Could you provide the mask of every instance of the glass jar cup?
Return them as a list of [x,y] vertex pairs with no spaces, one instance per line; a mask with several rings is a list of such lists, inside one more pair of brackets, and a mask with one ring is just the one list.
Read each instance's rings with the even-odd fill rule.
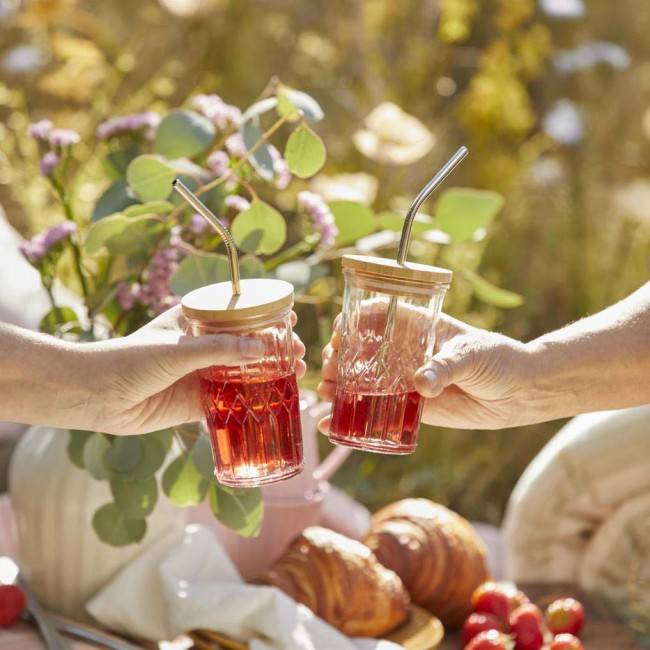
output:
[[414,374],[432,353],[435,340],[435,327],[452,274],[449,270],[418,264],[399,264],[395,261],[381,258],[353,255],[345,255],[342,262],[345,280],[344,300],[341,327],[341,342],[338,360],[336,393],[333,406],[329,437],[336,444],[385,454],[410,454],[416,449],[423,402],[414,385]]
[[279,280],[241,280],[241,296],[232,296],[230,282],[203,287],[183,297],[182,308],[193,336],[221,333],[242,337],[253,337],[264,344],[264,352],[261,358],[234,366],[212,366],[199,372],[201,397],[212,448],[217,480],[222,484],[235,487],[253,487],[289,478],[301,472],[303,461],[298,389],[296,381],[290,313],[293,302],[293,286]]

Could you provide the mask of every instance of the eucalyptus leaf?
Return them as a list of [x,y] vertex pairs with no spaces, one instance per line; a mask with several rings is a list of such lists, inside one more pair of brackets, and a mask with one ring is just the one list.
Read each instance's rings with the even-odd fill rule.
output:
[[268,144],[265,142],[257,143],[262,139],[263,134],[260,128],[252,121],[248,121],[241,124],[240,133],[249,154],[257,145],[256,151],[248,156],[251,164],[260,177],[268,181],[272,180],[274,173],[274,161],[271,155]]
[[154,151],[168,158],[173,159],[185,157],[191,158],[206,151],[213,144],[216,134],[216,128],[207,118],[193,111],[187,110],[177,110],[169,113],[161,122],[157,128],[154,143]]
[[173,443],[173,431],[170,429],[166,429],[164,430],[156,431],[146,435],[156,438],[161,445],[166,455],[171,448]]
[[273,109],[277,106],[278,102],[277,98],[273,97],[269,97],[261,100],[253,104],[243,113],[242,118],[243,123],[253,119],[254,118],[259,118],[259,116]]
[[336,245],[340,246],[352,244],[358,239],[374,232],[377,228],[378,224],[373,212],[369,207],[360,203],[351,201],[334,201],[328,204],[334,216],[339,233],[336,239]]
[[110,483],[111,492],[116,506],[121,510],[125,517],[136,519],[144,519],[152,512],[156,504],[158,496],[158,489],[156,480],[153,476],[143,480],[126,480],[119,478],[114,478]]
[[310,264],[303,260],[296,260],[279,265],[275,271],[276,278],[292,283],[296,292],[303,292],[315,281],[326,276],[329,272],[327,266],[320,264]]
[[107,503],[96,511],[93,517],[92,522],[93,527],[100,540],[112,546],[119,547],[138,542],[144,538],[147,528],[145,519],[135,519],[127,517],[114,503]]
[[94,435],[93,432],[81,430],[70,430],[67,448],[68,457],[75,466],[81,469],[85,469],[83,452],[86,442]]
[[286,223],[282,215],[268,204],[256,199],[251,204],[249,208],[239,214],[232,222],[231,231],[237,246],[243,251],[268,255],[274,253],[281,248],[286,239]]
[[71,308],[66,306],[60,306],[50,310],[42,319],[39,325],[39,331],[49,334],[55,334],[60,332],[62,326],[67,326],[64,330],[68,333],[81,333],[81,327],[79,323],[79,318],[75,311]]
[[224,281],[230,279],[230,275],[228,258],[223,254],[205,253],[197,251],[189,254],[182,260],[170,280],[170,287],[174,294],[183,295],[195,289],[206,285]]
[[107,176],[113,180],[124,180],[126,176],[126,171],[130,162],[138,155],[138,151],[137,147],[133,146],[125,150],[116,150],[109,153],[102,161],[102,166]]
[[484,302],[500,308],[515,308],[523,304],[524,300],[522,296],[513,292],[498,287],[475,273],[468,271],[464,271],[463,276],[467,278],[473,287],[475,296]]
[[211,445],[206,435],[200,435],[194,444],[191,451],[192,459],[196,468],[203,477],[210,482],[216,482],[215,473],[215,467]]
[[144,202],[164,200],[170,195],[172,188],[171,183],[177,177],[177,172],[161,157],[149,154],[145,154],[137,157],[130,163],[127,172],[127,180],[130,187],[139,199]]
[[277,98],[277,112],[280,117],[285,117],[289,122],[294,122],[300,120],[300,113],[287,94],[283,87],[278,91]]
[[182,507],[196,505],[202,502],[206,495],[209,483],[202,475],[196,467],[190,453],[183,453],[166,468],[162,478],[162,487],[164,492],[173,504]]
[[106,456],[111,446],[109,442],[103,434],[99,433],[95,433],[88,438],[83,448],[83,465],[95,480],[109,480],[112,476],[106,460]]
[[123,474],[127,474],[133,471],[137,465],[141,462],[144,454],[143,444],[139,436],[120,436],[115,438],[109,450],[106,455],[105,460],[111,471]]
[[284,86],[282,88],[282,93],[286,95],[293,105],[299,109],[307,120],[314,122],[322,120],[324,116],[324,112],[316,100],[305,92]]
[[142,204],[136,204],[128,207],[123,210],[123,214],[129,217],[134,217],[153,214],[159,215],[166,214],[172,210],[174,206],[169,201],[161,200],[159,201],[152,201]]
[[208,493],[210,506],[214,514],[220,522],[244,537],[254,537],[259,535],[263,517],[263,504],[261,490],[257,488],[247,489],[235,489],[211,483]]
[[95,204],[91,218],[92,221],[96,221],[113,214],[120,212],[126,208],[137,203],[136,199],[129,191],[128,184],[123,180],[115,180],[101,195]]
[[133,480],[142,480],[154,475],[164,463],[166,452],[160,440],[156,437],[145,434],[137,437],[141,440],[143,454],[137,465],[129,473],[129,478]]
[[296,176],[300,178],[307,178],[312,176],[318,172],[324,165],[326,158],[326,149],[320,137],[305,124],[300,124],[293,132],[288,139],[285,150],[285,158],[290,171]]
[[240,258],[240,274],[243,279],[250,279],[263,278],[269,276],[263,263],[259,258],[252,254],[247,254]]
[[451,188],[443,193],[436,207],[436,217],[439,228],[449,234],[454,241],[466,241],[471,240],[478,229],[484,228],[491,222],[501,209],[504,203],[503,197],[495,192],[461,188]]

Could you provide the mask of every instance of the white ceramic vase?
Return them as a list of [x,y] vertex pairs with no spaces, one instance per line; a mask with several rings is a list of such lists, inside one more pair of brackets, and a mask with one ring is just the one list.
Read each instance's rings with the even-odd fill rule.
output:
[[84,604],[123,567],[151,543],[174,528],[182,528],[185,514],[161,495],[155,508],[147,520],[147,534],[141,543],[118,548],[109,546],[98,539],[91,525],[92,516],[99,507],[112,500],[108,483],[94,480],[88,473],[75,467],[68,458],[66,449],[69,437],[67,431],[44,427],[32,427],[22,437],[14,452],[9,471],[9,490],[19,536],[19,565],[43,606],[79,620],[88,619]]

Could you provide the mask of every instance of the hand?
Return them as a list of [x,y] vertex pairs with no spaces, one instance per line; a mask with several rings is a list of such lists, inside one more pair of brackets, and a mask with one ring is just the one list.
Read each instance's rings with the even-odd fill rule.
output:
[[[129,336],[96,344],[88,344],[90,363],[80,365],[87,368],[88,376],[84,378],[92,392],[83,418],[89,421],[81,427],[113,434],[139,434],[201,419],[203,414],[200,402],[197,370],[219,364],[235,365],[256,360],[263,356],[263,346],[259,340],[224,334],[217,334],[194,337],[184,335],[185,322],[179,307],[174,307]],[[297,376],[302,377],[307,369],[303,360],[305,346],[294,333],[294,350]],[[296,315],[292,312],[292,325],[296,324]]]
[[[475,429],[491,429],[527,423],[527,402],[532,373],[531,355],[526,345],[504,336],[469,326],[442,313],[438,323],[434,357],[417,372],[414,378],[415,387],[425,399],[422,422],[438,426]],[[340,338],[340,315],[336,321],[331,339],[323,352],[322,381],[318,389],[322,399],[333,400],[336,387],[336,370]],[[319,427],[325,434],[328,430],[330,417],[321,421]],[[402,310],[399,317],[408,317],[409,311]]]

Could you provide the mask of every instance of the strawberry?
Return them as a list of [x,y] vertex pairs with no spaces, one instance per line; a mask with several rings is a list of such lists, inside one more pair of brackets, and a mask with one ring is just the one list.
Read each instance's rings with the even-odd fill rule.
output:
[[510,612],[510,599],[507,588],[494,582],[486,582],[477,588],[472,594],[471,601],[474,612],[479,613],[491,614],[504,623],[507,624]]
[[469,644],[465,646],[464,650],[512,650],[513,644],[510,637],[496,630],[489,630],[478,633],[478,635],[471,640]]
[[584,608],[580,602],[572,598],[566,598],[553,601],[546,610],[546,620],[548,627],[553,634],[557,634],[568,633],[577,636],[583,627],[585,619]]
[[516,650],[540,650],[544,644],[544,635],[542,613],[540,609],[534,604],[529,603],[519,607],[511,614],[509,619],[511,632],[515,638],[516,644],[515,646]]
[[462,631],[462,646],[464,647],[475,637],[481,632],[491,630],[503,631],[503,625],[496,616],[491,614],[473,613],[465,620]]
[[555,636],[550,646],[550,650],[585,650],[583,645],[578,638],[571,634],[560,634]]
[[7,626],[13,624],[22,614],[26,607],[26,598],[24,593],[17,585],[0,585],[0,626]]

